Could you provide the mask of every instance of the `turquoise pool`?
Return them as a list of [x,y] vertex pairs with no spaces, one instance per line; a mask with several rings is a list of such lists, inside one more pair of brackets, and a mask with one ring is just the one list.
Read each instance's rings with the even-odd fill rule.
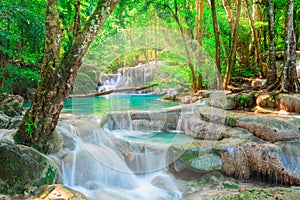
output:
[[95,97],[83,98],[75,98],[73,99],[69,98],[65,100],[63,109],[61,113],[74,113],[93,114],[91,113],[99,114],[112,111],[127,110],[156,110],[160,109],[175,106],[180,104],[177,102],[167,102],[158,100],[164,95],[140,94],[139,95],[133,94],[112,94],[108,95]]

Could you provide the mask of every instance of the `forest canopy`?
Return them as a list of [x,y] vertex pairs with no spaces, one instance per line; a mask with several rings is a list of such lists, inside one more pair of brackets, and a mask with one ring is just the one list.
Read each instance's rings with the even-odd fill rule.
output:
[[[236,34],[232,39],[238,11],[239,1],[219,0],[215,1],[187,0],[158,0],[154,1],[126,0],[121,0],[113,11],[89,49],[86,57],[97,55],[106,55],[110,52],[99,52],[98,46],[104,41],[118,33],[125,32],[130,29],[150,27],[158,29],[165,28],[180,31],[186,36],[198,42],[211,57],[216,58],[216,45],[215,32],[219,33],[219,55],[221,74],[224,79],[232,47],[232,41],[236,42],[236,47],[230,72],[230,77],[257,77],[266,78],[269,67],[270,34],[270,5],[274,4],[273,8],[274,18],[274,36],[276,56],[276,60],[283,60],[285,47],[286,35],[286,23],[288,11],[287,3],[279,0],[271,1],[262,0],[240,1],[240,11],[239,22]],[[27,0],[8,0],[0,2],[0,36],[0,54],[1,60],[0,91],[13,94],[19,94],[27,98],[32,98],[39,81],[39,75],[43,59],[45,44],[45,34],[46,0],[31,1]],[[61,20],[59,25],[63,35],[61,54],[68,52],[76,31],[73,26],[77,20],[83,27],[96,6],[96,2],[92,0],[58,0],[58,13]],[[161,49],[138,49],[118,58],[108,66],[98,66],[102,71],[109,73],[116,72],[118,68],[125,66],[133,66],[141,62],[157,59],[161,60],[182,61],[177,57]],[[293,4],[293,12],[294,32],[298,51],[300,42],[300,2],[296,0]],[[195,69],[195,89],[205,88],[205,81]],[[214,26],[212,4],[215,8],[217,26],[215,30]],[[177,70],[191,71],[193,67],[173,67]],[[192,77],[182,77],[192,82]],[[186,76],[192,76],[188,72]]]

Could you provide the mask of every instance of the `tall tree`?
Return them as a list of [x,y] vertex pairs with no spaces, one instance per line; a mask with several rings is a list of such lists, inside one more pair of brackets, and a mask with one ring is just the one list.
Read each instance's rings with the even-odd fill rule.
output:
[[258,31],[255,27],[254,23],[254,19],[251,13],[249,0],[245,0],[247,9],[248,17],[249,17],[249,21],[251,28],[253,36],[253,42],[255,46],[256,53],[257,59],[257,63],[260,69],[260,74],[263,78],[265,76],[264,69],[264,65],[260,48],[259,36]]
[[[244,23],[239,24],[239,25],[242,29],[238,32],[234,39],[232,38],[237,45],[236,46],[236,53],[235,51],[237,61],[242,68],[246,69],[249,65],[250,56],[249,51],[250,36],[248,30],[245,34],[245,28]],[[231,32],[231,36],[233,35],[235,27],[235,23],[237,18],[238,10],[243,16],[243,13],[241,13],[243,6],[240,7],[241,10],[237,9],[239,7],[238,2],[238,0],[223,0],[223,5],[226,12],[227,18],[230,28]]]
[[285,58],[283,75],[282,90],[285,92],[300,92],[300,86],[296,71],[296,39],[294,31],[294,9],[293,11],[294,0],[287,0],[286,24],[286,28],[285,33],[286,31],[285,48]]
[[231,74],[231,70],[233,66],[234,59],[234,55],[236,50],[237,40],[237,34],[239,25],[241,9],[241,0],[238,0],[237,6],[236,17],[234,24],[233,32],[232,35],[232,39],[230,52],[229,56],[228,63],[226,70],[226,72],[223,83],[223,87],[226,89],[228,88],[228,84],[229,84]]
[[218,71],[218,77],[217,75],[218,81],[218,88],[220,89],[222,86],[221,67],[220,54],[220,41],[219,36],[220,34],[217,19],[216,9],[215,2],[214,0],[210,0],[212,15],[213,22],[214,32],[216,47],[216,64]]
[[275,32],[275,23],[274,4],[274,0],[268,0],[268,5],[267,3],[268,9],[268,15],[269,35],[269,71],[268,73],[266,85],[270,87],[270,89],[271,89],[278,84],[277,82],[277,78],[276,59],[276,51]]
[[[73,81],[82,63],[83,58],[94,39],[106,20],[109,16],[118,2],[118,0],[99,0],[92,14],[84,26],[78,31],[73,43],[68,51],[63,54],[60,53],[62,36],[58,14],[58,9],[57,0],[47,0],[46,13],[46,38],[43,64],[41,72],[41,78],[36,95],[32,102],[32,106],[28,110],[23,118],[15,137],[16,142],[31,146],[45,153],[49,153],[51,150],[48,145],[48,141],[58,122],[59,115],[63,106],[63,102],[71,90]],[[74,25],[77,26],[79,22]]]
[[[203,26],[204,8],[204,0],[196,0],[196,17],[194,33],[194,37],[198,42],[198,46],[199,44],[200,48],[198,52],[197,67],[199,70],[202,66],[203,62],[202,63],[203,57],[203,53],[202,49],[203,41],[203,34],[204,30]],[[197,89],[202,89],[202,76],[199,72],[197,75]]]

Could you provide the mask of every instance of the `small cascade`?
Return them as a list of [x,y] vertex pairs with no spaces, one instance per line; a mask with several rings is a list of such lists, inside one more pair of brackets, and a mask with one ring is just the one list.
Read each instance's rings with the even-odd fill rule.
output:
[[141,143],[138,143],[133,145],[135,149],[134,151],[131,146],[131,148],[127,150],[126,154],[131,154],[126,161],[127,162],[129,167],[134,173],[141,174],[149,173],[161,170],[167,168],[168,145],[152,145],[152,146]]
[[101,74],[99,78],[98,91],[99,92],[101,92],[115,89],[116,88],[116,84],[119,78],[119,75],[117,74]]
[[176,127],[176,131],[182,131],[182,119],[180,115],[178,118],[177,126]]
[[[61,167],[63,184],[73,188],[81,192],[86,195],[88,199],[94,200],[119,199],[133,200],[137,199],[150,200],[157,200],[182,199],[181,194],[178,190],[174,179],[165,172],[166,162],[166,152],[162,151],[154,151],[149,147],[145,146],[141,148],[141,146],[138,147],[131,143],[121,142],[117,138],[113,137],[111,133],[99,128],[98,125],[87,125],[81,126],[70,125],[66,128],[60,129],[66,132],[67,137],[73,140],[74,145],[74,149],[64,156],[61,162]],[[124,148],[128,144],[127,155],[124,153]]]
[[144,64],[140,64],[134,67],[129,67],[121,68],[118,70],[118,74],[120,75],[116,85],[117,88],[135,87],[145,85],[153,80],[158,71],[158,66],[162,65],[165,63],[163,62],[159,62],[151,61],[151,62]]

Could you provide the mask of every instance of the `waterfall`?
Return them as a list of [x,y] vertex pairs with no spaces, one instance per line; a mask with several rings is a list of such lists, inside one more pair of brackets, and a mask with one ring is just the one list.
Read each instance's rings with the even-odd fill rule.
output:
[[76,126],[68,123],[66,128],[61,129],[66,138],[72,139],[74,148],[67,153],[61,160],[61,168],[63,184],[75,189],[86,195],[88,199],[94,200],[119,199],[133,200],[137,199],[150,200],[157,200],[182,199],[181,194],[178,190],[174,179],[167,174],[165,168],[166,152],[154,150],[150,147],[145,146],[143,147],[132,144],[114,137],[112,133],[107,130],[99,128],[97,124],[89,123],[85,122],[77,122]]
[[180,115],[178,118],[177,126],[176,127],[176,131],[181,131],[182,129],[182,119]]
[[117,82],[119,78],[119,75],[117,74],[101,74],[99,78],[98,92],[106,91],[115,89],[116,87]]

